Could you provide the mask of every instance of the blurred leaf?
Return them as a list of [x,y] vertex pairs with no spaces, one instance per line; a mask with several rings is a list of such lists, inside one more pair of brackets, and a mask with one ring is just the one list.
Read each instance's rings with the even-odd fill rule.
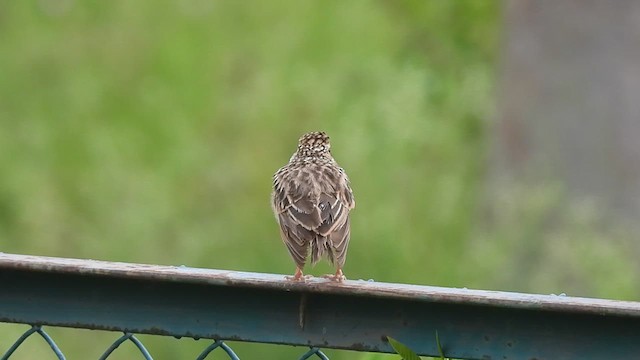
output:
[[387,337],[388,340],[393,349],[400,355],[401,355],[404,360],[421,360],[421,358],[414,352],[406,346],[393,338],[389,337]]
[[436,335],[436,343],[437,347],[440,357],[441,360],[443,360],[445,359],[442,348],[440,343],[438,331],[436,329],[435,337]]

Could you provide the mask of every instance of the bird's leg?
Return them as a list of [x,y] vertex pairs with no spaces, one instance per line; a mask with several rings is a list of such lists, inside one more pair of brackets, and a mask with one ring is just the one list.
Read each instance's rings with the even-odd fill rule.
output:
[[285,276],[285,279],[293,281],[299,281],[304,280],[304,275],[302,271],[303,270],[299,268],[301,267],[296,267],[296,270],[294,276]]
[[294,276],[285,276],[286,281],[287,280],[294,281],[299,281],[303,282],[313,277],[312,275],[304,275],[302,270],[300,267],[296,267],[296,270]]
[[337,282],[341,282],[347,279],[343,273],[341,268],[338,268],[335,274],[328,274],[323,276],[323,277]]

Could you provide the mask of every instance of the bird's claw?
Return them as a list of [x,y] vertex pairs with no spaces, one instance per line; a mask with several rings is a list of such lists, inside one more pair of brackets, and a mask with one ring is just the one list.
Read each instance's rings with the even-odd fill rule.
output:
[[327,274],[321,277],[340,283],[346,280],[346,276],[343,274],[341,270],[339,270],[334,274]]
[[285,279],[289,281],[301,282],[305,282],[308,280],[312,279],[314,277],[311,275],[305,275],[303,276],[298,276],[300,277],[294,276],[285,276]]
[[308,280],[312,279],[314,277],[311,275],[305,275],[300,271],[301,272],[296,272],[295,275],[291,276],[285,276],[285,279],[289,281],[301,282],[305,282]]

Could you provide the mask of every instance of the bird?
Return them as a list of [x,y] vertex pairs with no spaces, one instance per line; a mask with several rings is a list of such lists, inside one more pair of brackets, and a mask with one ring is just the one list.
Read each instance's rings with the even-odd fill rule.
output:
[[335,273],[323,277],[339,282],[346,280],[343,270],[350,238],[350,211],[355,208],[355,200],[349,179],[344,169],[340,167],[331,154],[329,137],[324,131],[307,132],[299,138],[297,148],[287,164],[279,169],[273,176],[273,190],[271,196],[271,205],[280,229],[280,235],[296,266],[295,274],[285,278],[295,281],[304,281],[310,276],[305,276],[303,270],[310,252],[312,266],[325,256],[336,269]]

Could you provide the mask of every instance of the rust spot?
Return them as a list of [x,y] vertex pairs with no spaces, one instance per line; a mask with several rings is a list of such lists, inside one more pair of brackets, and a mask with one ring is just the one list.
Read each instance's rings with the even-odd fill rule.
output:
[[[199,340],[200,338],[200,336],[196,336],[196,335],[189,331],[188,331],[183,334],[184,337],[189,337],[195,340]],[[216,334],[207,334],[205,337],[209,339],[220,339],[220,335]]]
[[[235,335],[233,336],[231,336],[225,339],[225,340],[240,341],[244,341],[245,339],[239,336]],[[217,337],[216,339],[218,339]]]
[[368,351],[372,349],[368,346],[362,343],[354,343],[351,345],[351,349],[353,350],[360,351]]
[[149,332],[149,333],[157,335],[171,335],[167,331],[161,328],[157,327],[151,327],[147,329]]

